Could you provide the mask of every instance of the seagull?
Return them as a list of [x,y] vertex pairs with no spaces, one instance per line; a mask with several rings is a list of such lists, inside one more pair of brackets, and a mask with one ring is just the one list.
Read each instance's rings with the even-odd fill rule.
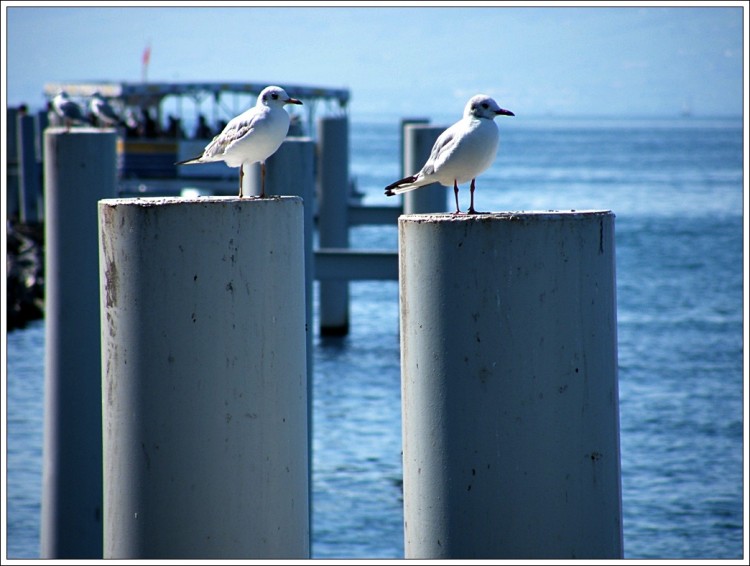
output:
[[98,123],[104,126],[115,126],[121,124],[121,120],[107,100],[103,98],[98,91],[93,94],[91,99],[89,102],[89,111],[95,116]]
[[244,173],[244,166],[257,162],[261,163],[261,199],[265,196],[265,160],[276,152],[284,140],[289,130],[290,116],[283,108],[285,104],[303,104],[300,100],[291,97],[279,86],[269,86],[261,91],[255,106],[229,121],[221,133],[214,138],[205,148],[201,156],[176,163],[179,165],[223,161],[230,167],[239,167],[239,197],[243,198],[242,181]]
[[467,214],[477,214],[474,204],[475,178],[488,168],[495,158],[499,142],[499,132],[494,120],[497,115],[514,116],[513,112],[500,107],[494,99],[484,94],[479,94],[472,97],[465,106],[463,118],[445,130],[437,139],[425,164],[419,172],[394,182],[385,188],[385,195],[391,196],[416,189],[422,186],[437,182],[445,186],[453,185],[456,203],[456,215],[461,213],[458,202],[458,184],[470,181],[471,204]]
[[73,123],[89,123],[83,111],[79,105],[68,97],[68,93],[61,89],[52,101],[52,107],[56,115],[61,118],[66,127],[67,132]]

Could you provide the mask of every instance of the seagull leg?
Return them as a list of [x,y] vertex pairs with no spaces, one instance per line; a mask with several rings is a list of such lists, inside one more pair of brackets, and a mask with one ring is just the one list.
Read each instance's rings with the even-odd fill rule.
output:
[[242,185],[244,173],[243,168],[243,164],[240,165],[239,182],[239,198],[242,198],[243,194]]
[[265,167],[265,162],[261,162],[261,191],[260,198],[265,198],[265,176],[266,172]]
[[454,193],[456,205],[456,211],[452,214],[456,215],[461,214],[460,207],[459,209],[458,193],[459,191],[456,180],[454,178]]
[[477,214],[477,212],[474,207],[474,199],[475,183],[475,179],[471,179],[470,190],[470,207],[468,211],[468,214]]

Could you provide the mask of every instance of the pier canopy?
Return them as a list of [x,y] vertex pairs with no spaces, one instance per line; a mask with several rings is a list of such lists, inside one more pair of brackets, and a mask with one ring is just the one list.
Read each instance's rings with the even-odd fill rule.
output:
[[[135,105],[149,102],[151,106],[157,104],[166,96],[186,96],[199,100],[210,94],[216,99],[223,93],[248,94],[257,96],[264,88],[277,82],[146,82],[71,82],[45,83],[44,94],[51,99],[60,90],[64,90],[72,97],[89,97],[98,91],[103,97],[121,99],[126,105]],[[336,101],[341,108],[345,108],[350,98],[349,89],[284,84],[280,84],[291,96],[311,100]]]
[[54,82],[45,84],[43,93],[49,101],[62,90],[85,106],[95,93],[108,100],[120,119],[118,147],[118,171],[121,179],[174,178],[180,177],[221,178],[227,176],[229,169],[222,163],[209,164],[197,169],[176,167],[175,163],[198,154],[221,131],[228,121],[254,105],[259,94],[265,87],[275,84],[282,86],[289,95],[303,101],[303,105],[288,110],[290,114],[289,137],[316,137],[315,120],[320,117],[346,115],[350,94],[349,89],[289,84],[282,82],[133,82],[92,81],[88,82]]
[[295,85],[277,81],[265,82],[130,82],[93,81],[89,82],[55,82],[44,84],[44,94],[49,100],[61,90],[65,90],[71,98],[88,98],[97,92],[103,97],[110,100],[123,107],[153,108],[161,118],[163,101],[171,96],[181,100],[192,100],[197,107],[205,100],[212,100],[216,106],[222,108],[229,118],[247,109],[247,104],[241,107],[231,108],[226,107],[223,99],[224,95],[257,96],[266,87],[273,84],[280,84],[290,96],[302,99],[305,104],[300,109],[306,114],[308,124],[312,124],[319,103],[324,103],[330,108],[345,112],[350,96],[350,89],[303,85]]

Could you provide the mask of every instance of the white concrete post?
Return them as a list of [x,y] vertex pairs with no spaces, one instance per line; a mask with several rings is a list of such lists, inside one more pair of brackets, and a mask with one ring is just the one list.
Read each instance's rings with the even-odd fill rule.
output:
[[102,463],[99,280],[97,234],[97,201],[116,195],[116,133],[110,130],[48,128],[45,133],[45,275],[45,315],[46,333],[44,450],[41,522],[41,557],[46,559],[59,558],[102,558]]
[[20,216],[21,221],[25,223],[37,223],[43,220],[44,212],[44,200],[42,191],[40,163],[37,159],[37,134],[34,115],[30,115],[18,116],[17,136],[18,157]]
[[104,558],[243,559],[309,558],[308,447],[304,266],[303,204],[297,196],[260,199],[219,198],[110,199],[99,203],[104,445]]
[[[319,216],[318,227],[320,248],[345,248],[349,246],[348,235],[349,178],[348,156],[348,120],[346,116],[323,117],[318,121],[319,147],[318,163],[319,195]],[[320,281],[319,288],[320,297],[319,304],[320,332],[324,335],[347,335],[349,327],[349,295],[348,282],[343,280]]]
[[623,556],[620,470],[615,281],[614,215],[610,212],[505,213],[465,216],[439,215],[402,216],[399,221],[405,548],[406,558],[564,559],[619,558]]
[[[417,173],[422,167],[429,157],[434,143],[445,128],[432,126],[424,124],[409,124],[404,127],[404,147],[403,162],[404,176]],[[445,212],[447,208],[447,188],[438,183],[434,183],[403,194],[403,214],[413,214]]]

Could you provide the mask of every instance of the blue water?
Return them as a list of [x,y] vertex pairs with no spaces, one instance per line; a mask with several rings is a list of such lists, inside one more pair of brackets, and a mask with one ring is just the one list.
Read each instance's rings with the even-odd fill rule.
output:
[[[476,205],[485,210],[609,209],[616,213],[618,322],[623,513],[625,557],[635,559],[739,559],[743,557],[743,396],[743,134],[741,120],[614,120],[500,118],[501,148],[495,165],[477,181]],[[351,284],[351,332],[345,339],[315,339],[313,479],[313,558],[403,558],[398,295],[397,282],[359,282]],[[39,557],[44,329],[42,322],[8,335],[7,432],[7,543],[9,558]],[[399,124],[361,124],[352,122],[350,171],[369,204],[389,204],[381,188],[399,176]],[[356,247],[397,249],[395,226],[352,227],[350,239]],[[468,191],[461,191],[462,210],[468,205]]]

